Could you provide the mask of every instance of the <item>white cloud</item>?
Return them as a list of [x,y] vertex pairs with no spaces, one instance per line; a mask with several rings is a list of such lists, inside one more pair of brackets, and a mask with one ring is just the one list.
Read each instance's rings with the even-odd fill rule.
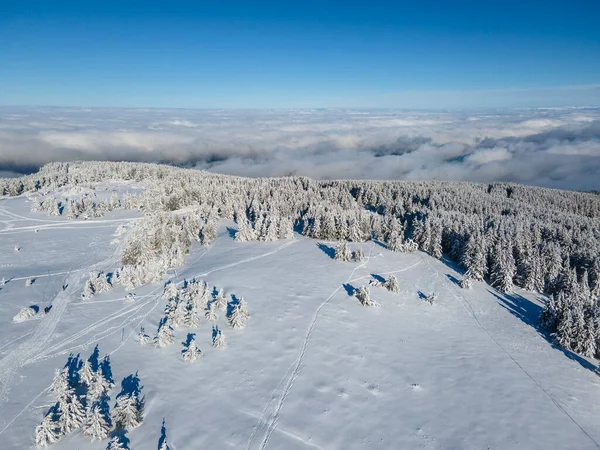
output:
[[600,108],[571,108],[501,111],[482,113],[411,112],[386,110],[304,110],[220,111],[194,110],[38,108],[0,108],[0,172],[28,172],[49,161],[85,159],[163,162],[219,172],[252,176],[308,175],[314,178],[429,179],[469,180],[484,182],[501,180],[572,189],[598,189],[600,176]]

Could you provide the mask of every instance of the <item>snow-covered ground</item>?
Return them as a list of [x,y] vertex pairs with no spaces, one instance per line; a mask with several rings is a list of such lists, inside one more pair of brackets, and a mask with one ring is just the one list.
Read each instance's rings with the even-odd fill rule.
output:
[[[70,221],[31,212],[24,197],[0,199],[0,277],[9,280],[0,291],[0,449],[33,449],[33,430],[56,399],[46,391],[57,368],[62,368],[71,354],[87,359],[97,344],[101,355],[109,354],[117,387],[111,391],[111,408],[122,378],[138,372],[146,399],[143,425],[128,433],[130,449],[157,449],[162,420],[166,421],[170,449],[419,449],[595,449],[600,441],[600,381],[591,362],[552,346],[534,325],[541,306],[534,295],[520,292],[508,297],[479,282],[469,291],[455,284],[460,276],[452,267],[421,253],[393,253],[372,242],[361,244],[367,259],[363,263],[337,262],[313,240],[298,236],[290,241],[236,243],[231,236],[232,223],[221,223],[218,239],[209,247],[193,246],[184,267],[169,272],[169,278],[177,282],[195,277],[247,300],[251,316],[245,329],[231,330],[222,312],[217,322],[229,341],[226,350],[211,347],[212,323],[203,321],[198,329],[176,328],[176,344],[160,349],[135,342],[140,325],[154,335],[166,303],[162,298],[163,283],[136,288],[135,302],[128,303],[122,286],[84,301],[80,295],[90,270],[109,271],[119,266],[120,247],[127,234],[116,231],[123,225],[128,228],[139,214],[116,212],[99,219]],[[397,294],[371,287],[371,295],[381,306],[365,308],[349,293],[377,275],[387,277],[393,273],[401,283]],[[78,431],[50,448],[104,450],[108,441],[90,442]],[[191,331],[204,356],[190,365],[181,358],[182,343]],[[36,305],[41,310],[32,320],[16,323],[12,320],[23,306]],[[437,292],[437,301],[431,306],[420,297]],[[42,310],[52,304],[49,314]]]

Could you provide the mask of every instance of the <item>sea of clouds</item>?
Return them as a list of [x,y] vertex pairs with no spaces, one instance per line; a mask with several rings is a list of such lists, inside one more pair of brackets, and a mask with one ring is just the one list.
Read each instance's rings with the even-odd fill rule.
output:
[[42,108],[1,107],[0,112],[0,176],[15,176],[34,171],[49,161],[94,160],[159,162],[229,174],[252,176],[306,175],[318,179],[372,179],[506,181],[566,189],[600,190],[600,108],[572,108],[474,112],[415,112],[384,110],[201,110]]

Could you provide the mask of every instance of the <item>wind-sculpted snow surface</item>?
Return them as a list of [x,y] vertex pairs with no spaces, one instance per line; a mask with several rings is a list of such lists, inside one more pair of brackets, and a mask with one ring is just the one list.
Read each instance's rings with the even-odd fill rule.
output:
[[[538,318],[547,303],[545,295],[521,290],[520,285],[559,294],[564,308],[568,291],[574,308],[596,293],[597,235],[600,208],[597,196],[500,184],[486,185],[429,183],[317,182],[302,178],[252,180],[152,165],[88,163],[47,166],[40,174],[0,184],[7,194],[27,194],[0,198],[0,312],[0,437],[2,449],[32,448],[35,430],[57,398],[46,389],[69,355],[85,359],[96,345],[110,357],[113,379],[122,380],[135,373],[143,382],[143,422],[126,434],[129,449],[156,449],[164,419],[168,425],[168,446],[181,449],[208,448],[284,449],[323,448],[537,449],[560,448],[597,449],[600,439],[599,394],[595,360],[552,345],[552,337],[539,327]],[[44,210],[30,211],[41,196],[63,198],[84,185],[90,190],[110,186],[120,205],[99,219],[93,214],[72,219]],[[205,316],[202,308],[188,321],[190,301],[172,301],[188,308],[168,333],[173,345],[151,345],[171,299],[198,289],[192,279],[212,289],[206,308],[214,301],[218,317]],[[125,436],[109,436],[93,442],[81,431],[74,431],[49,448],[101,450]],[[13,316],[31,304],[41,308],[35,320],[13,323]],[[147,275],[152,275],[132,285],[121,281],[122,271]],[[96,410],[92,436],[99,439],[106,434]],[[368,303],[354,295],[362,289],[368,293]],[[91,279],[93,295],[81,296]]]

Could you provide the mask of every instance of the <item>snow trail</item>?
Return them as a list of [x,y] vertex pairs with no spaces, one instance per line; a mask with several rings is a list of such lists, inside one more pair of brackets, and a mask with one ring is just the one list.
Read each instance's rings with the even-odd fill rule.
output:
[[[267,425],[267,429],[259,448],[263,450],[267,448],[270,439],[277,426],[281,410],[300,372],[304,359],[308,345],[320,313],[322,310],[339,291],[343,288],[343,284],[349,282],[352,278],[357,270],[365,266],[369,262],[374,248],[372,246],[369,251],[369,256],[365,258],[364,262],[354,268],[344,283],[341,284],[320,304],[314,313],[305,334],[301,348],[298,356],[294,362],[286,372],[278,385],[277,390],[284,380],[286,380],[285,386],[278,400],[274,410],[267,424],[263,422],[263,417],[261,414],[261,422],[251,436],[246,446],[246,450],[251,447],[256,436],[265,425]],[[272,399],[267,403],[271,404]]]

